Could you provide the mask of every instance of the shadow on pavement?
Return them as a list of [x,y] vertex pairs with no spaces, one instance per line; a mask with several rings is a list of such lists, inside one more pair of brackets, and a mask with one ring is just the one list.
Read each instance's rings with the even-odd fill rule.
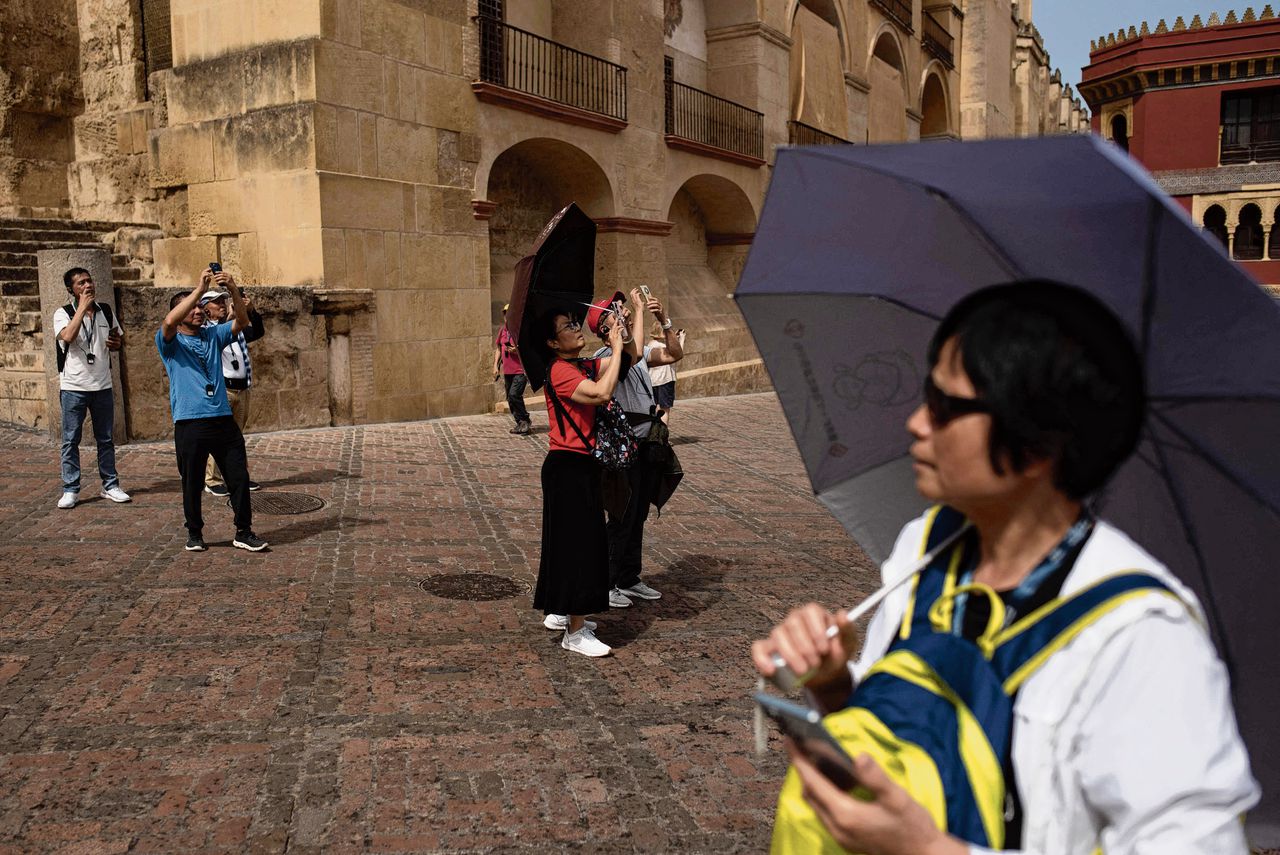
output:
[[707,554],[689,554],[670,564],[662,571],[646,576],[644,580],[662,593],[662,598],[655,601],[646,601],[633,598],[633,606],[625,609],[611,609],[606,618],[609,623],[605,642],[615,647],[624,647],[642,636],[657,619],[684,621],[693,619],[721,599],[723,586],[722,576],[735,567],[733,561]]
[[274,528],[264,528],[262,521],[273,517],[258,516],[255,525],[258,535],[273,546],[298,543],[319,535],[342,528],[350,529],[368,523],[376,524],[385,523],[383,519],[352,517],[344,517],[339,514],[331,514],[326,516],[302,519]]
[[264,488],[280,487],[292,485],[315,484],[330,483],[334,481],[346,479],[360,479],[361,475],[353,475],[343,470],[337,469],[316,469],[281,478],[265,479],[261,482]]

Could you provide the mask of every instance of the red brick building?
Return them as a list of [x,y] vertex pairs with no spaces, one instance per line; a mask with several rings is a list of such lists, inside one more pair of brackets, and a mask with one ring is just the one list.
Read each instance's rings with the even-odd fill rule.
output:
[[1280,283],[1280,67],[1280,22],[1269,4],[1258,14],[1250,7],[1240,17],[1233,11],[1221,20],[1215,12],[1204,23],[1197,14],[1188,25],[1180,16],[1171,27],[1163,19],[1152,30],[1146,22],[1095,41],[1079,90],[1093,112],[1093,131],[1117,143],[1145,165],[1164,189],[1186,208],[1194,221],[1218,237],[1261,283]]

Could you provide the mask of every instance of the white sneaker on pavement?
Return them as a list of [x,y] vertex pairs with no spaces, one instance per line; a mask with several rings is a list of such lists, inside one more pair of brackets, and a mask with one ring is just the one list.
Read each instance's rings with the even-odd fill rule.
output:
[[109,489],[102,490],[101,496],[117,503],[126,503],[131,502],[131,496],[122,490],[118,485]]
[[74,508],[78,501],[78,493],[69,492],[63,492],[57,504],[57,508],[62,509],[69,509]]
[[621,591],[616,587],[609,590],[609,604],[611,608],[624,608],[632,606],[632,601]]
[[564,649],[594,658],[608,656],[611,652],[611,648],[597,639],[591,629],[585,626],[578,631],[573,633],[566,632],[562,640],[561,645]]
[[[569,625],[569,620],[567,615],[561,615],[548,613],[543,621],[543,625],[549,630],[562,631],[567,629]],[[584,625],[589,629],[593,631],[597,628],[597,623],[590,620],[585,620]]]
[[637,581],[634,585],[621,589],[622,593],[630,597],[635,597],[647,600],[656,600],[661,598],[661,593],[655,589],[641,581]]

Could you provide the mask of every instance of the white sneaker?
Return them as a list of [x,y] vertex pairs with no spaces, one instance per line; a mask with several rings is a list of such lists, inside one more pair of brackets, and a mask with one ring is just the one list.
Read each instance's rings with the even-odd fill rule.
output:
[[117,503],[127,503],[131,501],[130,495],[125,493],[120,487],[116,486],[109,489],[102,489],[101,496]]
[[78,501],[78,493],[69,492],[63,492],[57,504],[58,509],[69,509],[74,508]]
[[609,594],[609,604],[611,608],[624,608],[632,606],[632,601],[622,591],[615,587],[610,589]]
[[[562,631],[567,629],[569,625],[569,619],[567,615],[561,615],[549,613],[544,619],[543,624],[548,630]],[[589,629],[593,631],[597,628],[597,623],[590,620],[585,620],[584,625]]]
[[575,633],[566,633],[562,640],[561,645],[564,649],[594,658],[608,656],[611,652],[611,648],[597,639],[591,629],[585,626]]
[[629,587],[621,589],[622,593],[631,597],[635,597],[647,600],[656,600],[661,598],[661,593],[655,589],[640,581]]

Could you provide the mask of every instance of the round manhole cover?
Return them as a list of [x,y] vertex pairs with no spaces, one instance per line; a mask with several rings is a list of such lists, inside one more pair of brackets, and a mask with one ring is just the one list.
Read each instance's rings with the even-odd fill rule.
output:
[[527,586],[507,578],[492,574],[480,573],[458,573],[431,576],[419,581],[418,586],[425,592],[441,598],[470,601],[489,601],[513,598],[527,592]]
[[322,499],[303,493],[281,492],[265,492],[252,495],[251,501],[254,512],[272,515],[290,515],[307,513],[317,511],[324,507],[325,503]]

